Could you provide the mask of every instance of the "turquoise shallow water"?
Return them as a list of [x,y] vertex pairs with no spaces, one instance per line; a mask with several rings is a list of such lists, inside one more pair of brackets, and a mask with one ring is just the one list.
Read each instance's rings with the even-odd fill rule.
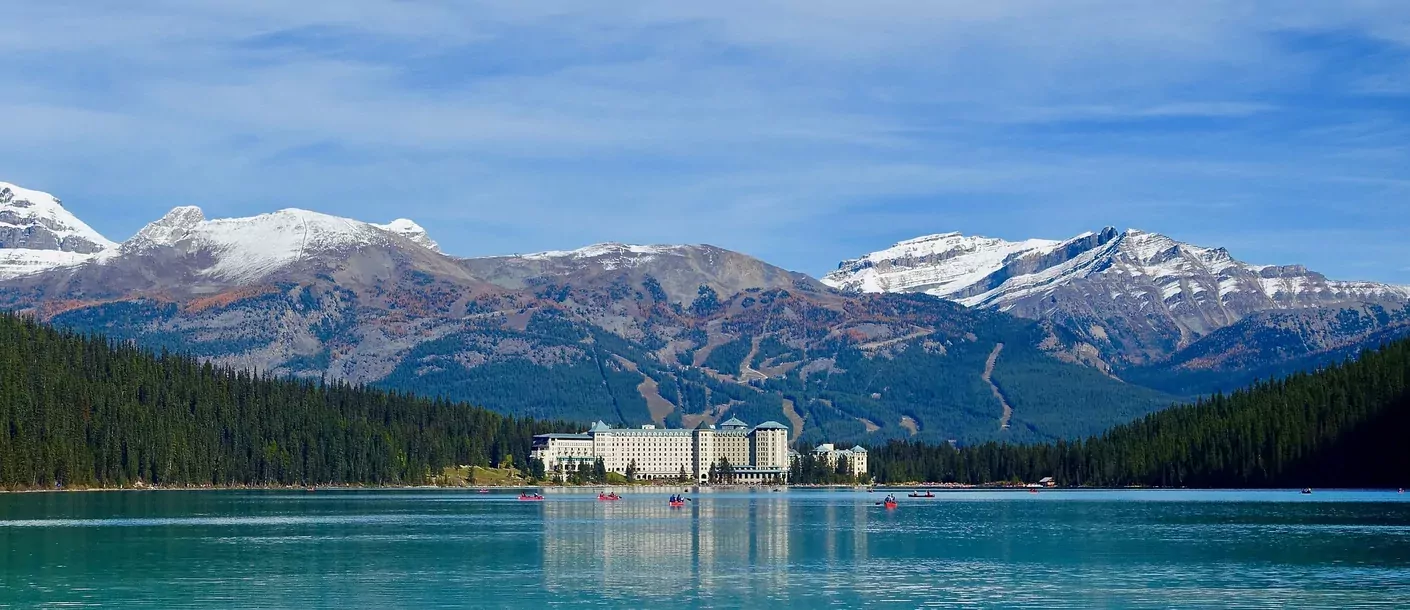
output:
[[1146,491],[943,492],[934,500],[904,499],[894,512],[873,505],[880,495],[854,492],[702,493],[684,509],[668,508],[664,494],[628,494],[622,502],[597,502],[594,494],[550,492],[545,503],[519,502],[514,495],[435,490],[339,491],[303,492],[124,492],[0,495],[0,606],[245,607],[511,607],[544,606],[660,607],[940,607],[1143,608],[1410,607],[1410,493],[1322,491],[1307,496],[1287,491],[1218,492]]

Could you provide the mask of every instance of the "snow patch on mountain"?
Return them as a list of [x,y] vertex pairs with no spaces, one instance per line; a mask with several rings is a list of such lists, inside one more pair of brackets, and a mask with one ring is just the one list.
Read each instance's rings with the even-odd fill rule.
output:
[[[57,198],[50,194],[23,188],[7,182],[0,182],[0,226],[22,229],[40,229],[60,242],[51,247],[30,245],[30,249],[55,249],[70,252],[92,253],[117,246],[65,209]],[[22,247],[0,242],[0,248]]]
[[591,262],[605,269],[630,268],[649,262],[661,255],[681,255],[687,246],[671,245],[636,245],[613,242],[604,242],[573,250],[559,251],[547,251],[522,255],[516,258],[537,261],[558,261]]
[[661,245],[636,245],[613,242],[604,242],[573,250],[559,251],[547,251],[522,255],[521,258],[536,260],[563,258],[583,259],[617,255],[654,255],[678,251],[683,246]]
[[899,242],[890,248],[841,263],[838,269],[821,279],[824,283],[839,289],[863,292],[924,292],[940,296],[948,296],[972,285],[995,271],[1012,258],[1030,253],[1047,251],[1061,242],[1051,240],[1035,239],[1016,242],[978,236],[967,236],[953,232],[925,236]]
[[47,193],[28,189],[6,182],[0,182],[0,280],[38,273],[54,268],[74,265],[89,261],[117,246],[65,209],[57,198]]
[[292,208],[250,217],[207,220],[199,207],[177,207],[160,219],[146,226],[122,247],[124,253],[135,253],[155,248],[172,247],[189,253],[206,252],[216,261],[203,272],[210,277],[239,282],[253,282],[304,258],[326,252],[345,252],[372,245],[391,245],[403,238],[423,247],[439,251],[417,224],[404,219],[387,225],[377,225],[316,212]]
[[110,241],[64,209],[56,197],[0,181],[0,281],[62,267],[91,263],[101,264],[121,255],[138,254],[162,248],[173,248],[185,254],[208,253],[215,262],[202,271],[208,276],[235,281],[256,281],[285,266],[316,253],[353,250],[370,245],[399,246],[409,244],[439,253],[439,247],[421,226],[408,219],[398,219],[383,226],[299,209],[286,209],[253,217],[208,220],[198,206],[180,206],[148,225],[120,246]]
[[148,224],[135,235],[122,245],[123,250],[129,252],[160,246],[171,246],[182,240],[193,230],[206,220],[201,208],[193,206],[181,206],[173,209],[160,219]]
[[400,235],[421,246],[436,252],[441,252],[438,243],[431,239],[424,228],[410,219],[400,218],[386,224],[374,224],[375,227]]
[[252,217],[202,221],[187,232],[185,238],[216,255],[216,264],[205,271],[209,276],[236,281],[255,281],[302,258],[308,253],[354,248],[378,243],[384,231],[366,223],[305,210],[291,208]]
[[92,260],[102,255],[67,252],[56,250],[0,249],[0,281],[30,275],[57,268],[78,265]]
[[1118,233],[1109,228],[1100,234],[1086,233],[1065,241],[1029,240],[1019,242],[950,233],[927,236],[900,242],[892,247],[841,263],[838,269],[822,278],[824,283],[840,289],[867,292],[922,292],[958,301],[963,304],[1007,310],[1024,299],[1045,297],[1077,280],[1097,278],[1126,284],[1125,289],[1107,291],[1112,297],[1144,298],[1153,287],[1162,302],[1191,298],[1254,299],[1276,308],[1307,306],[1329,301],[1410,300],[1410,287],[1364,282],[1333,281],[1299,266],[1256,266],[1237,261],[1224,248],[1207,248],[1180,242],[1164,235],[1133,229]]

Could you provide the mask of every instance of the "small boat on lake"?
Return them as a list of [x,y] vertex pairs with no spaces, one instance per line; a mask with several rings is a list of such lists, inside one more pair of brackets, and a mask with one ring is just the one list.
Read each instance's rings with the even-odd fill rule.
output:
[[479,490],[478,488],[478,493],[485,494],[489,493],[489,489],[485,488],[480,488]]
[[1305,495],[1313,494],[1312,493],[1312,489],[1310,488],[1304,488],[1301,493]]
[[613,493],[607,494],[599,493],[598,500],[601,501],[614,501],[619,500],[622,498],[614,492]]
[[927,491],[925,494],[921,494],[918,492],[913,492],[907,495],[912,498],[933,498],[936,496],[931,492]]
[[527,494],[521,493],[518,499],[521,501],[542,501],[545,499],[543,495],[538,493],[534,494]]

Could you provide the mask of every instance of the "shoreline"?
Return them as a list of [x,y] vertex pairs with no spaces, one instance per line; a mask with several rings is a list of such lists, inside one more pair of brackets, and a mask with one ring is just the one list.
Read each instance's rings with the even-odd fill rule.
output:
[[[349,484],[343,485],[288,486],[282,485],[183,486],[95,487],[52,489],[0,489],[0,495],[17,494],[121,492],[206,491],[328,491],[456,490],[475,491],[481,489],[506,491],[537,489],[588,490],[615,489],[650,490],[657,489],[665,493],[681,488],[693,488],[697,492],[708,490],[726,491],[769,490],[849,490],[861,492],[902,492],[911,491],[948,492],[968,492],[1083,491],[1299,491],[1304,488],[1271,487],[1261,488],[1233,487],[1152,487],[1148,486],[1116,487],[1028,487],[1008,485],[959,485],[955,484],[850,486],[846,485],[749,486],[745,485],[723,485],[707,486],[681,485],[677,486],[632,484],[628,485],[545,485],[539,484],[464,486],[418,485],[378,485]],[[1321,487],[1314,489],[1326,491],[1378,491],[1397,492],[1398,488]]]

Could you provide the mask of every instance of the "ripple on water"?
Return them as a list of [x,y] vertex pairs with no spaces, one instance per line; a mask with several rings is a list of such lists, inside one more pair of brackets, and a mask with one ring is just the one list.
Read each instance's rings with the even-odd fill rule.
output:
[[74,496],[61,502],[0,495],[0,605],[166,607],[486,607],[560,606],[867,607],[1161,608],[1410,607],[1410,502],[1386,502],[1383,495],[1319,493],[1317,503],[1273,492],[1237,493],[1122,492],[946,494],[939,502],[905,502],[895,512],[875,508],[872,495],[851,493],[703,494],[687,509],[669,509],[661,495],[640,495],[609,505],[585,495],[560,494],[534,504],[453,492],[364,492],[306,494],[243,492]]

